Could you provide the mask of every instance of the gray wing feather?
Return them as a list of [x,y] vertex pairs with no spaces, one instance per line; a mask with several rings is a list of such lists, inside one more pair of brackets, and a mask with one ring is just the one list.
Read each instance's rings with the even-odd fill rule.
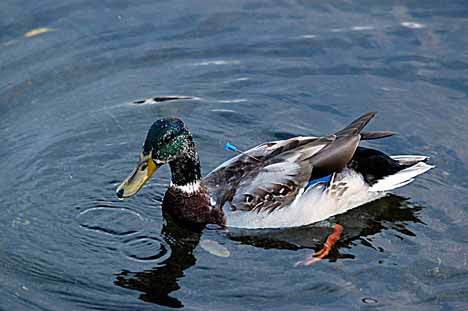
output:
[[307,183],[310,177],[312,168],[310,164],[310,159],[327,145],[334,141],[335,136],[328,137],[297,137],[281,141],[265,143],[244,152],[260,161],[258,161],[246,155],[240,155],[224,163],[205,177],[204,181],[216,203],[216,207],[221,207],[228,201],[232,209],[250,211],[271,211],[292,201],[298,193],[299,189]]
[[281,206],[285,206],[292,202],[296,196],[300,188],[302,188],[309,179],[312,167],[304,162],[282,162],[269,165],[254,174],[250,174],[243,179],[231,202],[231,208],[236,210],[253,211],[259,212],[264,211],[271,212]]
[[[262,211],[271,212],[292,202],[301,188],[305,186],[310,178],[323,177],[343,169],[352,158],[361,138],[361,131],[376,114],[372,112],[363,115],[335,134],[328,137],[297,137],[280,141],[265,143],[247,151],[245,155],[239,155],[224,163],[203,179],[216,203],[216,207],[222,208],[226,202],[230,203],[232,209],[248,211]],[[365,138],[369,139],[390,136],[389,132],[364,133]]]

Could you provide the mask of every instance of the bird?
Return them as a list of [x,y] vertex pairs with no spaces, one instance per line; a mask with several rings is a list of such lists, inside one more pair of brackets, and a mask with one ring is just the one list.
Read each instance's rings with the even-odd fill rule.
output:
[[[150,127],[143,145],[136,168],[116,189],[116,195],[120,200],[134,196],[160,167],[168,163],[171,173],[171,181],[165,193],[162,203],[163,212],[179,223],[201,225],[214,224],[219,226],[252,229],[299,227],[319,222],[384,196],[390,191],[408,184],[417,176],[435,167],[426,163],[430,157],[418,155],[398,155],[390,156],[378,150],[359,146],[362,140],[380,139],[394,135],[392,131],[366,131],[362,130],[377,113],[367,112],[336,133],[324,137],[302,136],[263,143],[243,152],[220,165],[207,175],[202,177],[198,152],[193,136],[180,118],[168,117],[157,120]],[[336,226],[332,241],[338,239],[343,229]]]

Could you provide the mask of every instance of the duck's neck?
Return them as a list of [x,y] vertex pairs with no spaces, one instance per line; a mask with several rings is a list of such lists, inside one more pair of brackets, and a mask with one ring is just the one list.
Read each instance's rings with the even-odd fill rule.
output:
[[197,152],[194,144],[191,144],[188,152],[181,157],[170,162],[171,174],[172,176],[171,185],[166,192],[163,202],[163,211],[172,216],[176,220],[184,223],[207,224],[209,223],[223,225],[226,223],[222,209],[210,207],[211,202],[208,190],[201,180],[200,164]]
[[200,164],[197,151],[194,143],[192,143],[189,150],[181,157],[174,160],[169,163],[171,169],[172,181],[173,186],[178,187],[188,187],[193,186],[200,183],[201,177],[201,173]]

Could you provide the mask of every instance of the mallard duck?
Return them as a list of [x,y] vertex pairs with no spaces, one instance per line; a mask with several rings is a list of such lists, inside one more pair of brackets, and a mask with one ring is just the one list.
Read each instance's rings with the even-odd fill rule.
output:
[[387,191],[409,184],[417,176],[434,167],[425,163],[429,157],[411,155],[389,156],[377,150],[358,146],[361,140],[379,139],[395,134],[388,131],[363,132],[363,128],[376,114],[371,112],[363,115],[335,134],[323,137],[301,136],[283,140],[263,143],[244,152],[223,163],[205,177],[202,177],[197,149],[192,136],[182,120],[175,118],[165,118],[155,121],[149,130],[136,168],[115,191],[119,199],[123,199],[135,195],[161,165],[169,164],[172,177],[162,203],[163,211],[177,221],[195,224],[217,224],[222,226],[244,228],[269,228],[296,227],[318,222],[384,196]]

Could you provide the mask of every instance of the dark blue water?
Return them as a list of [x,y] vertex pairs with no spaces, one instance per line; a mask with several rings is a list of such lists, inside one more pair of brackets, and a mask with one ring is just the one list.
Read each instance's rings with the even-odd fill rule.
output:
[[[0,6],[0,310],[142,310],[184,306],[190,310],[308,310],[312,309],[461,310],[468,307],[468,121],[468,4],[464,1],[326,1],[205,1],[194,4],[184,1],[79,1],[1,1]],[[222,149],[227,140],[244,149],[264,141],[300,135],[319,135],[331,133],[367,110],[380,112],[369,128],[396,131],[399,136],[366,144],[392,154],[427,154],[438,167],[389,197],[351,211],[319,225],[285,231],[239,232],[209,228],[199,235],[163,219],[160,205],[170,172],[162,168],[145,189],[129,201],[119,202],[114,195],[115,186],[132,170],[148,127],[156,119],[170,115],[182,118],[195,135],[205,174],[232,155]],[[334,222],[344,226],[344,235],[327,259],[311,267],[294,267],[294,263],[321,247]],[[213,240],[229,251],[229,256],[219,257],[201,247],[202,240]],[[189,98],[162,102],[168,96]]]

